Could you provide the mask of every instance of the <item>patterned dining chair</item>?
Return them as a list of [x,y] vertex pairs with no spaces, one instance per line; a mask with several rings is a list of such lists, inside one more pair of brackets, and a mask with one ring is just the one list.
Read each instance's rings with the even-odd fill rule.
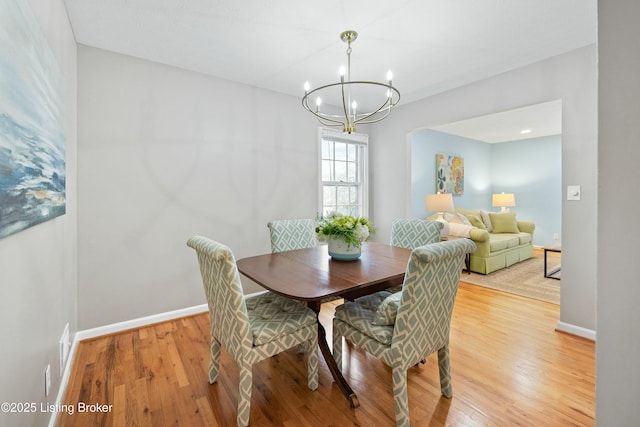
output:
[[196,250],[209,311],[211,324],[210,361],[208,379],[210,384],[216,383],[218,376],[221,350],[223,346],[239,366],[239,387],[237,417],[237,426],[245,426],[249,424],[252,384],[252,365],[262,360],[302,343],[307,343],[307,376],[308,386],[312,391],[318,388],[317,321],[316,314],[304,305],[269,292],[245,298],[234,256],[229,248],[215,241],[196,235],[188,240],[187,245]]
[[317,241],[315,229],[315,222],[311,219],[293,219],[289,220],[274,220],[267,223],[270,232],[271,246],[272,252],[278,252],[308,248],[313,247],[317,245]]
[[[390,245],[407,249],[414,249],[427,244],[440,242],[440,233],[443,226],[441,222],[422,219],[413,219],[397,218],[392,221]],[[401,290],[403,286],[397,286],[386,291],[382,291],[371,297],[375,299],[383,298],[387,296],[387,292],[395,293]]]
[[392,221],[390,245],[410,249],[414,249],[427,244],[440,242],[440,232],[443,226],[441,222],[422,219],[407,219],[399,218]]
[[[270,234],[271,248],[273,253],[314,247],[318,244],[315,229],[315,221],[311,219],[289,219],[287,220],[273,220],[267,223]],[[308,350],[306,343],[302,343],[298,348],[299,353],[304,353]]]
[[391,367],[396,425],[404,427],[410,425],[407,389],[407,369],[426,359],[431,354],[437,351],[441,391],[449,399],[452,395],[449,354],[449,335],[452,312],[460,278],[460,271],[466,255],[477,248],[470,239],[459,239],[419,247],[413,250],[407,268],[402,292],[390,295],[378,304],[367,305],[356,302],[347,302],[337,307],[333,321],[333,356],[342,371],[342,355],[343,337],[375,356]]

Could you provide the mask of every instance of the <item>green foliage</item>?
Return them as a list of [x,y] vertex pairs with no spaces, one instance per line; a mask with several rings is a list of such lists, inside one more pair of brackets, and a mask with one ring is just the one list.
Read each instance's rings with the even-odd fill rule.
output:
[[375,231],[371,223],[367,218],[361,217],[348,216],[337,213],[332,213],[325,217],[318,215],[318,225],[315,229],[319,240],[324,241],[330,236],[337,239],[343,240],[348,246],[361,247],[361,243],[368,240]]

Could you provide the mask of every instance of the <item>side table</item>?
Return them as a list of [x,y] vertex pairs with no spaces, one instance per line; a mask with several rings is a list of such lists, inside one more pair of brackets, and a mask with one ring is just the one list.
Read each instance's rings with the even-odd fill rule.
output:
[[562,252],[561,247],[561,243],[557,243],[552,245],[544,247],[544,277],[558,280],[562,279],[556,275],[561,271],[561,267],[556,268],[551,271],[548,271],[547,256],[547,252],[553,252],[560,253]]

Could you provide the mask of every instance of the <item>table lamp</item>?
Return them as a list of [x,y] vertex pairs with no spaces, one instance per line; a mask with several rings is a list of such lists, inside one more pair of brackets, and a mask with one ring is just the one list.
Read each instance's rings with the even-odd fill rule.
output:
[[492,207],[501,207],[500,213],[504,213],[509,212],[508,207],[512,207],[516,205],[515,202],[515,197],[513,193],[507,193],[501,192],[503,193],[497,193],[492,195]]
[[442,238],[448,236],[450,228],[448,222],[444,219],[443,214],[445,212],[452,212],[454,209],[452,195],[448,193],[443,194],[439,193],[435,194],[430,194],[426,196],[425,208],[427,212],[437,212],[438,216],[437,221],[444,223],[440,233]]

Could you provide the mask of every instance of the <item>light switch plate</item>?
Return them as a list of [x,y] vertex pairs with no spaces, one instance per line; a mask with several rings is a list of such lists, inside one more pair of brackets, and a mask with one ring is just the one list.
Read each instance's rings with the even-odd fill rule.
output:
[[567,200],[581,200],[581,189],[580,185],[571,185],[567,187]]

